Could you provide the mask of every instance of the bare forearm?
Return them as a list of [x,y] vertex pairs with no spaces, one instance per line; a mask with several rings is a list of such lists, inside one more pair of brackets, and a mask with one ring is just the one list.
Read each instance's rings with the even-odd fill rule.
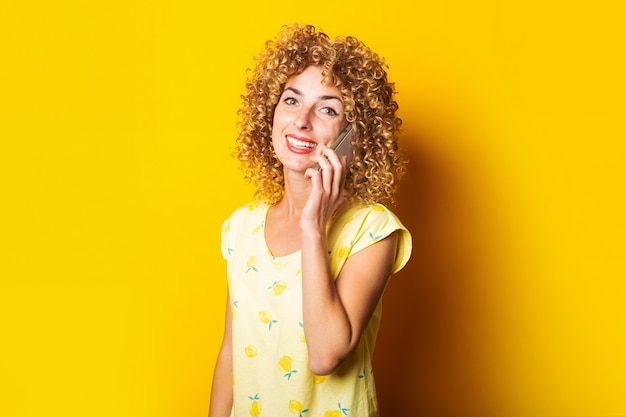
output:
[[353,339],[355,335],[331,274],[325,236],[315,232],[303,233],[302,238],[303,315],[305,333],[309,357],[309,365],[312,371],[317,374],[326,374],[332,372],[350,352],[355,344]]
[[315,234],[303,234],[302,266],[304,323],[309,353],[309,364],[313,372],[320,374],[333,372],[358,344],[363,330],[367,325],[381,297],[390,274],[396,251],[398,237],[395,233],[353,254],[346,260],[338,277],[334,280],[331,275],[325,239],[315,236]]

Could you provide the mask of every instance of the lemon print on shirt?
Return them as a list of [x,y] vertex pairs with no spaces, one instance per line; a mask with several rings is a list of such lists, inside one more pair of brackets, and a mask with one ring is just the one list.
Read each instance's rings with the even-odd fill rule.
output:
[[350,241],[349,245],[341,247],[338,252],[337,255],[340,260],[345,260],[348,256],[354,243],[353,241]]
[[303,415],[309,411],[309,409],[304,409],[302,404],[299,401],[295,400],[290,400],[289,403],[289,410],[294,414],[300,415],[298,416],[300,417],[304,417]]
[[286,355],[282,357],[281,357],[278,362],[278,366],[281,371],[284,372],[284,376],[288,378],[286,379],[290,379],[293,374],[298,372],[296,371],[298,370],[292,369],[292,359],[290,356]]
[[258,272],[258,269],[256,268],[257,258],[254,256],[250,256],[248,259],[246,264],[247,268],[246,273],[253,271]]
[[269,330],[273,329],[272,328],[272,325],[278,323],[278,321],[274,319],[273,320],[271,313],[267,311],[262,311],[260,312],[259,313],[259,318],[261,322],[268,325]]
[[258,394],[254,395],[256,396],[250,396],[249,399],[253,401],[250,407],[249,412],[252,417],[258,417],[261,413],[261,408]]
[[273,295],[275,296],[279,296],[287,287],[287,283],[279,281],[274,281],[274,282],[271,286],[266,289],[270,289],[273,291]]
[[254,235],[259,232],[262,228],[264,224],[264,222],[261,222],[261,223],[252,229],[252,235]]
[[[358,378],[361,379],[366,378],[368,374],[367,369],[368,368],[364,368],[362,374],[359,374]],[[373,371],[369,372],[372,373],[373,373]]]
[[[371,206],[371,207],[373,211],[381,212],[385,212],[386,211],[384,207],[380,205],[376,204],[375,204]],[[373,241],[377,241],[381,239],[384,236],[380,234],[377,235],[373,234],[375,233],[369,232],[369,236]]]
[[254,358],[257,354],[258,353],[256,347],[252,345],[248,345],[244,350],[244,352],[248,358]]
[[321,384],[325,381],[326,377],[327,376],[319,375],[314,375],[313,378],[315,384]]
[[325,412],[324,417],[336,417],[347,416],[348,414],[349,409],[341,406],[341,403],[338,403],[338,409],[334,410],[329,410]]
[[238,305],[238,301],[236,300],[231,303],[231,307],[232,319],[234,320],[236,318]]
[[298,324],[300,328],[300,338],[301,342],[306,343],[306,339],[304,331],[304,326],[302,322],[298,322]]

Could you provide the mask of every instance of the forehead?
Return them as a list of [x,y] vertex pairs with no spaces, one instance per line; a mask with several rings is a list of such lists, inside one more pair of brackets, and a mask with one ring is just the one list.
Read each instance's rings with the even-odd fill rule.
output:
[[328,96],[332,98],[341,97],[340,90],[333,85],[323,84],[324,79],[321,67],[311,66],[305,69],[304,71],[289,78],[285,85],[285,89],[295,90],[299,93],[305,96],[315,96],[324,97]]

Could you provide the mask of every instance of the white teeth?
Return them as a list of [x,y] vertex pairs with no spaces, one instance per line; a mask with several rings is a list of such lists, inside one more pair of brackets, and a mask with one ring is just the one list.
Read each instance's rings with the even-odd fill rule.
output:
[[298,148],[314,149],[317,145],[315,143],[311,142],[305,142],[288,136],[287,139],[290,144],[295,147]]

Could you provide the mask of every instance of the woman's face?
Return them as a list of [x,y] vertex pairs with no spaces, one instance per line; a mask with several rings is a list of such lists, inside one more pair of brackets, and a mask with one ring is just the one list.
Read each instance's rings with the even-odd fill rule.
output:
[[301,73],[290,78],[287,82],[274,113],[272,132],[272,142],[277,156],[285,168],[297,171],[303,171],[314,165],[309,156],[320,154],[319,145],[323,144],[329,146],[347,125],[344,114],[344,106],[340,92],[335,86],[322,85],[322,71],[320,67],[310,66]]

